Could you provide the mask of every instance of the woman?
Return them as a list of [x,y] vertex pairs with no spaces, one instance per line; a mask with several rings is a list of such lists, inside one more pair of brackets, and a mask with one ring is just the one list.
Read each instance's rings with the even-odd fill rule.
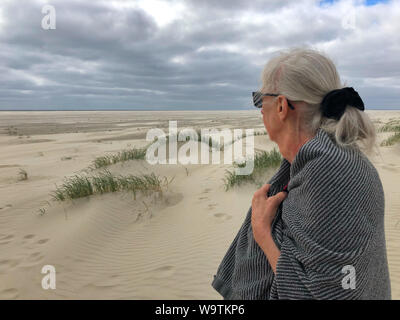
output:
[[378,173],[364,153],[369,153],[375,146],[375,128],[364,110],[363,101],[354,89],[342,86],[335,66],[329,58],[315,50],[294,48],[275,57],[267,63],[262,74],[262,89],[253,95],[255,106],[261,108],[264,124],[271,140],[277,143],[283,159],[279,169],[268,183],[255,192],[245,220],[214,276],[212,286],[226,299],[392,299],[387,260],[384,227],[384,193]]

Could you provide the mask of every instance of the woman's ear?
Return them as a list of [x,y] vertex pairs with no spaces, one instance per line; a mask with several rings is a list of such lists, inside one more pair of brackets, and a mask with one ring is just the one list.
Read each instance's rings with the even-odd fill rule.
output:
[[280,96],[278,98],[279,112],[282,112],[283,108],[284,99]]
[[[287,100],[283,98],[280,97],[278,103],[280,103],[278,111],[279,113],[279,117],[283,120],[287,117],[288,109]],[[286,108],[283,107],[284,103],[286,106]]]

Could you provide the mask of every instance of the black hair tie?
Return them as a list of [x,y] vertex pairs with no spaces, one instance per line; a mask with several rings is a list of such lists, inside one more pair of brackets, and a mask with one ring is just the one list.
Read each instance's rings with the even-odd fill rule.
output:
[[343,87],[345,88],[338,89],[331,91],[325,95],[321,103],[321,110],[323,115],[328,118],[332,118],[338,120],[343,114],[345,110],[347,105],[352,106],[362,111],[365,109],[364,104],[362,100],[357,91],[354,90],[353,87]]

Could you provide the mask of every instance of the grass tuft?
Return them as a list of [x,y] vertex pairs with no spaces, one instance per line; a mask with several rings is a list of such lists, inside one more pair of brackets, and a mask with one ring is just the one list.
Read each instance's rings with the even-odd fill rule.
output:
[[[264,151],[260,152],[255,155],[254,160],[254,167],[253,172],[249,175],[238,175],[233,171],[226,170],[224,181],[225,189],[226,191],[235,186],[236,185],[240,185],[246,182],[251,182],[259,185],[259,179],[267,170],[271,168],[275,168],[279,166],[282,160],[280,153],[274,148],[271,152]],[[246,167],[248,161],[241,163],[234,163],[234,166],[241,168]]]
[[395,144],[400,142],[400,132],[396,132],[396,133],[383,141],[382,140],[381,146],[391,146]]
[[[116,154],[97,157],[88,168],[90,172],[91,171],[98,169],[104,168],[111,165],[115,164],[119,162],[123,162],[131,160],[144,160],[146,156],[147,149],[152,143],[158,140],[157,136],[154,141],[150,143],[146,146],[142,148],[138,148],[126,149],[121,151]],[[231,142],[223,143],[221,145],[220,141],[213,137],[212,135],[208,137],[201,137],[201,129],[196,129],[197,137],[197,141],[208,144],[210,148],[213,148],[217,150],[223,151],[224,147],[235,142],[236,140],[232,140]],[[265,130],[260,132],[255,132],[254,135],[266,135],[267,133]],[[165,135],[165,144],[169,144],[170,135]],[[243,133],[237,140],[247,137],[245,133]],[[187,142],[191,137],[186,137]]]
[[395,144],[396,143],[400,142],[400,120],[396,119],[392,119],[394,120],[391,120],[379,129],[379,132],[396,132],[393,135],[381,142],[381,146],[390,146]]
[[115,164],[119,162],[123,162],[131,160],[141,160],[145,159],[147,148],[147,147],[143,148],[138,148],[126,149],[121,151],[116,154],[98,157],[95,159],[89,167],[89,169],[93,170],[103,168],[113,164]]
[[391,122],[382,126],[379,130],[379,132],[400,132],[400,123],[398,122]]
[[101,194],[122,191],[128,191],[133,192],[135,200],[138,192],[148,195],[153,192],[158,192],[162,195],[162,179],[161,179],[153,173],[139,176],[130,175],[126,176],[119,175],[119,176],[114,175],[105,168],[103,171],[94,176],[76,175],[72,177],[65,178],[63,184],[59,187],[56,186],[56,190],[51,195],[53,200],[58,201],[64,201],[68,199],[75,199],[85,197],[96,194]]

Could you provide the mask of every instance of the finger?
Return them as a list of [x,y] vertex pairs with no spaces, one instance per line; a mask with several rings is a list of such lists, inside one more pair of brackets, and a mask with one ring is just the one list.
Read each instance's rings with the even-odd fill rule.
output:
[[286,199],[287,195],[288,195],[286,191],[285,193],[284,191],[278,193],[272,197],[269,198],[273,199],[274,203],[278,205],[285,199]]
[[270,187],[270,185],[266,184],[261,187],[254,193],[253,197],[256,198],[263,198],[263,199],[267,197],[267,193]]
[[262,193],[263,195],[265,194],[269,191],[271,184],[265,184],[259,189],[260,193]]

